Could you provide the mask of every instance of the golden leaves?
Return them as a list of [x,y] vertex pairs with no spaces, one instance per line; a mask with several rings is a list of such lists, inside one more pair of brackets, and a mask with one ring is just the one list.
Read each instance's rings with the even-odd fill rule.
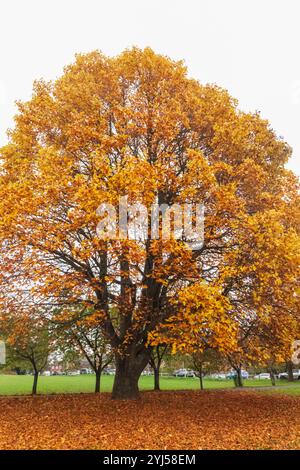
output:
[[176,351],[187,352],[193,352],[205,347],[213,347],[218,348],[223,351],[231,351],[237,348],[236,330],[236,326],[230,315],[231,305],[227,298],[222,295],[220,288],[204,283],[199,282],[179,291],[177,297],[170,302],[174,309],[174,315],[169,316],[167,320],[158,326],[157,330],[149,335],[149,342],[153,344],[159,344],[159,341],[172,344],[174,354]]
[[[285,331],[281,325],[286,317],[288,325],[294,325],[299,314],[293,294],[299,278],[299,244],[300,208],[297,181],[283,168],[291,150],[257,114],[242,113],[237,108],[237,103],[226,91],[214,86],[204,86],[188,77],[184,64],[156,54],[150,49],[133,48],[112,59],[97,51],[77,56],[75,62],[66,68],[62,77],[54,83],[35,82],[32,100],[20,104],[15,129],[11,134],[9,145],[1,150],[2,170],[0,181],[0,234],[3,250],[1,298],[9,297],[9,280],[14,279],[16,265],[27,282],[36,284],[31,294],[53,300],[65,296],[68,302],[104,302],[107,313],[117,306],[113,317],[122,316],[122,307],[139,328],[143,338],[145,325],[155,328],[159,322],[166,326],[166,337],[175,336],[178,348],[194,348],[197,341],[206,341],[219,349],[233,348],[242,319],[256,315],[262,329],[274,317],[273,330]],[[203,248],[193,255],[180,240],[154,240],[144,243],[133,240],[111,240],[105,243],[97,237],[98,208],[101,203],[118,204],[119,197],[126,195],[133,202],[141,202],[148,208],[157,199],[170,205],[194,202],[205,204],[205,239]],[[151,309],[153,305],[159,305],[160,312]],[[122,336],[129,339],[131,329]]]
[[106,449],[110,450],[163,449],[173,450],[206,449],[299,449],[299,398],[242,391],[176,392],[169,392],[145,393],[137,403],[130,401],[123,401],[121,407],[118,401],[111,401],[109,394],[93,395],[74,395],[48,396],[9,398],[0,398],[0,416],[1,424],[0,449]]

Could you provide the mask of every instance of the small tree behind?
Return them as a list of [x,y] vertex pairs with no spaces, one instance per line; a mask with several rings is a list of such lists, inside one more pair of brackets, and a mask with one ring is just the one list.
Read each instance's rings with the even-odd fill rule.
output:
[[5,335],[8,348],[8,364],[15,368],[20,368],[32,371],[34,377],[32,389],[32,394],[36,396],[39,375],[43,371],[47,364],[49,355],[51,351],[51,343],[48,329],[45,326],[41,321],[37,322],[35,318],[29,314],[25,315],[15,315],[9,318],[1,318],[1,329]]
[[156,346],[152,349],[150,358],[149,363],[153,370],[154,374],[154,390],[159,391],[160,389],[160,370],[162,363],[162,361],[164,357],[168,351],[168,345],[160,345]]
[[[73,312],[71,322],[69,319],[66,323],[59,315],[56,319],[57,331],[59,342],[59,346],[64,353],[72,351],[85,357],[96,376],[95,387],[95,393],[100,393],[100,388],[101,376],[104,369],[112,362],[114,355],[111,347],[110,347],[99,326],[97,318],[93,315],[89,315],[88,311],[84,310],[83,312]],[[71,314],[69,311],[68,315],[70,319]]]
[[199,378],[200,382],[200,389],[202,390],[204,389],[203,378],[205,375],[213,373],[220,371],[224,365],[224,358],[215,350],[211,348],[208,348],[203,351],[194,352],[191,356],[194,370]]

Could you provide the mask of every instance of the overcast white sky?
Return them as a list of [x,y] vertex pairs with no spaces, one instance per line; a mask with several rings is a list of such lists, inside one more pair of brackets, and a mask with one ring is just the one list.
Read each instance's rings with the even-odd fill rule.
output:
[[174,59],[184,59],[191,75],[204,83],[213,82],[224,87],[240,101],[240,107],[245,110],[260,110],[263,117],[268,118],[278,134],[284,137],[294,149],[294,154],[289,166],[300,175],[300,141],[299,136],[300,114],[300,59],[299,55],[300,35],[300,0],[97,0],[5,0],[0,2],[0,146],[6,142],[6,129],[12,125],[12,118],[15,112],[14,101],[18,99],[26,100],[30,97],[33,80],[39,78],[54,79],[61,74],[63,66],[73,61],[75,53],[99,49],[109,55],[114,55],[133,45],[142,47],[147,46]]

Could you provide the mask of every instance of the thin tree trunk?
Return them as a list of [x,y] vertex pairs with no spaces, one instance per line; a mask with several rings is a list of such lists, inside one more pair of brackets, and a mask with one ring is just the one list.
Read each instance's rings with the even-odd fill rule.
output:
[[276,385],[276,381],[274,371],[272,370],[270,370],[270,375],[272,386],[275,386]]
[[203,380],[202,371],[202,364],[199,369],[199,373],[200,385],[200,389],[203,390],[204,390]]
[[288,381],[294,381],[293,370],[293,362],[288,360],[287,365]]
[[36,395],[37,393],[37,388],[39,373],[40,372],[36,371],[34,373],[34,377],[32,391],[32,395]]
[[239,367],[238,372],[238,387],[243,387],[243,383],[241,370]]
[[102,371],[100,370],[96,370],[95,372],[96,376],[95,389],[95,393],[100,393],[101,374]]
[[153,368],[154,374],[154,390],[156,391],[160,391],[160,367],[158,366]]

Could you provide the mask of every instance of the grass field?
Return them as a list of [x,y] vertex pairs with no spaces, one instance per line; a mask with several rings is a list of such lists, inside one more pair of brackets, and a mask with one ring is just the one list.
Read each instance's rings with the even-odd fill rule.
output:
[[[48,377],[44,376],[39,377],[38,393],[44,394],[65,393],[90,393],[94,391],[95,379],[94,375],[82,375],[78,376],[52,376]],[[10,375],[0,375],[0,395],[23,395],[30,394],[32,385],[33,377],[28,375],[24,376]],[[246,380],[244,383],[245,387],[268,387],[266,391],[279,392],[294,395],[300,395],[300,381],[290,384],[278,381],[277,387],[271,387],[270,380]],[[195,390],[199,389],[199,379],[190,378],[161,377],[161,390]],[[232,380],[220,380],[204,379],[204,389],[229,389],[234,387]],[[101,391],[106,392],[111,392],[114,378],[115,377],[104,375],[101,382]],[[140,380],[140,390],[153,390],[153,376],[143,376]]]
[[300,381],[298,381],[294,383],[283,384],[279,384],[280,386],[273,388],[275,387],[271,387],[270,389],[267,389],[268,392],[277,393],[281,393],[290,395],[295,396],[300,396]]

